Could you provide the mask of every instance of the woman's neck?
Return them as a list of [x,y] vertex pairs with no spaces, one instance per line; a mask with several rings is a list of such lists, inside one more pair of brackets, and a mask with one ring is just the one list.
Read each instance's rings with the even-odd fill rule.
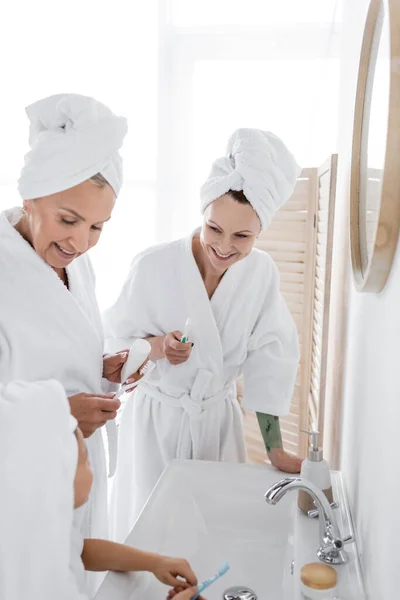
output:
[[192,250],[194,258],[200,273],[210,300],[211,299],[224,275],[226,271],[224,273],[218,272],[214,269],[209,259],[200,242],[200,237],[197,235],[193,237],[192,244]]

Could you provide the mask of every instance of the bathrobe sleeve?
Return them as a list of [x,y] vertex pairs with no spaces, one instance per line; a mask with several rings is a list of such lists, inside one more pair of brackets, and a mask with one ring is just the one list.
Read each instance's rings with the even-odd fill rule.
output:
[[288,414],[295,383],[300,356],[298,337],[295,324],[286,304],[279,290],[280,283],[279,272],[271,259],[267,265],[268,272],[263,274],[267,282],[264,301],[248,343],[248,351],[246,360],[243,366],[244,384],[244,396],[243,405],[247,409],[277,416],[284,416]]
[[130,270],[119,297],[114,305],[103,314],[103,322],[106,341],[105,346],[107,352],[116,352],[130,347],[136,339],[159,335],[155,330],[156,314],[152,320],[152,306],[157,305],[151,294],[151,277],[156,274],[152,268],[152,257],[145,252],[134,258]]

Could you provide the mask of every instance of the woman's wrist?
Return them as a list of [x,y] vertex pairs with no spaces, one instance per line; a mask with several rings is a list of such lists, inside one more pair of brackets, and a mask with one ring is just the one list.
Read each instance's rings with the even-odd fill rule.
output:
[[151,344],[151,351],[149,356],[150,360],[155,361],[165,358],[164,349],[164,341],[166,336],[153,336],[145,339]]

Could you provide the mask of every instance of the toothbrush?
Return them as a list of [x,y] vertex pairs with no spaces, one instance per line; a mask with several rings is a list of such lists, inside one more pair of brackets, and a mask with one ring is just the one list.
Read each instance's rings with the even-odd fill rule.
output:
[[143,377],[139,381],[131,383],[124,383],[115,395],[113,399],[119,399],[124,393],[128,391],[132,391],[137,385],[143,381],[143,379],[151,373],[155,367],[155,363],[149,360],[144,367],[140,370],[140,374]]
[[121,370],[121,383],[125,383],[129,376],[136,372],[146,360],[149,356],[151,352],[151,346],[147,340],[143,339],[136,339],[133,343],[129,351],[127,359],[124,364]]
[[181,343],[187,343],[189,340],[189,333],[192,321],[189,317],[186,321],[183,335],[181,339]]
[[198,585],[198,590],[195,596],[192,597],[191,600],[197,600],[202,592],[221,577],[228,572],[230,568],[229,564],[226,562],[220,566],[217,574],[210,578],[204,581]]

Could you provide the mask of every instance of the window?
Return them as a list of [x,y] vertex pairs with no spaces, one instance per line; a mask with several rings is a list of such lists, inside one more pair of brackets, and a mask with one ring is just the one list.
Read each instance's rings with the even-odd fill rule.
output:
[[339,28],[337,2],[282,2],[279,6],[272,2],[192,2],[173,0],[161,4],[165,7],[160,22],[159,96],[163,99],[159,107],[159,147],[156,237],[164,241],[184,235],[199,223],[199,187],[206,178],[213,160],[223,155],[229,137],[237,127],[255,127],[270,130],[283,138],[303,167],[318,165],[336,149],[339,77]]

